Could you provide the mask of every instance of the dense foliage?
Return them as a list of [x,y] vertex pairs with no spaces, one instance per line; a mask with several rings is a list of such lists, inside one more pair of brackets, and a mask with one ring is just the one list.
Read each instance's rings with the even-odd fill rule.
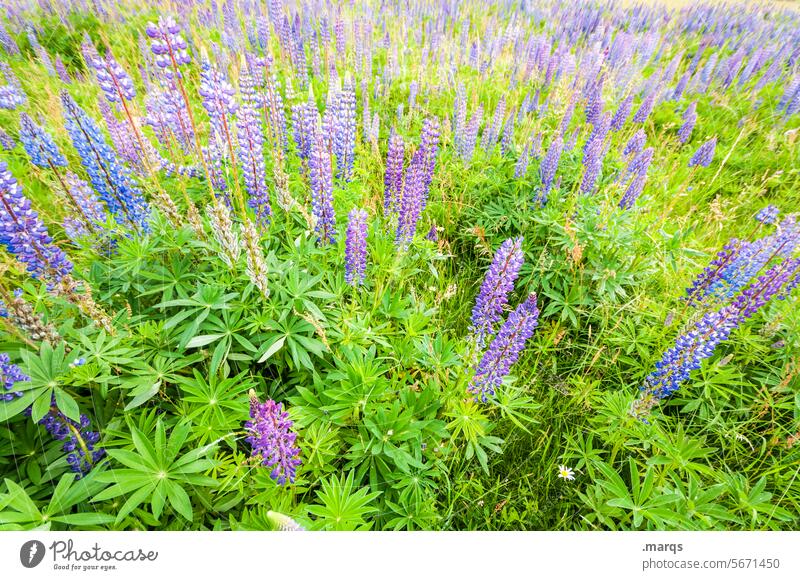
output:
[[311,2],[208,0],[148,2],[7,0],[0,30],[0,300],[0,529],[337,529],[792,529],[800,511],[800,355],[798,176],[800,108],[800,14],[778,7],[701,5],[686,9],[589,1]]

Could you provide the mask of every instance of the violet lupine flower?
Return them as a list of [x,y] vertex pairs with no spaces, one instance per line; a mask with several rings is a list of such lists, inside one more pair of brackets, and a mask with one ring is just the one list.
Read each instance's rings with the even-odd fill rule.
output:
[[234,97],[236,92],[232,86],[225,78],[222,72],[211,64],[208,60],[204,60],[201,68],[199,93],[203,98],[203,105],[209,116],[212,126],[219,131],[224,131],[224,127],[227,123],[227,116],[236,114],[238,107]]
[[72,471],[76,473],[79,479],[88,473],[105,455],[105,449],[95,447],[100,439],[100,433],[90,430],[91,422],[86,415],[81,414],[79,422],[73,421],[60,412],[55,405],[55,398],[52,399],[50,412],[40,420],[39,424],[43,425],[55,440],[64,441],[62,450],[67,453],[66,459]]
[[260,458],[260,464],[271,469],[270,476],[279,485],[284,485],[295,481],[297,467],[303,463],[299,458],[300,450],[296,445],[296,433],[292,431],[293,422],[289,418],[281,403],[270,400],[260,403],[251,390],[250,399],[250,420],[245,423],[245,427],[249,434],[246,440],[251,445],[251,456]]
[[633,117],[632,122],[641,124],[645,122],[651,113],[655,104],[655,100],[659,90],[653,89],[645,97]]
[[22,188],[8,170],[5,162],[0,161],[0,244],[4,245],[26,268],[33,278],[46,280],[49,284],[57,283],[70,274],[73,266],[63,251],[54,244],[43,222],[39,219],[38,214],[32,207],[29,199],[23,195]]
[[587,100],[585,114],[587,122],[595,126],[600,120],[603,108],[602,94],[604,78],[601,75],[597,80],[590,85]]
[[755,217],[756,221],[765,224],[774,224],[777,219],[780,212],[779,208],[773,205],[767,205],[758,212]]
[[97,126],[75,102],[66,91],[62,91],[61,98],[66,128],[89,176],[94,189],[105,203],[117,222],[128,227],[138,228],[146,232],[149,228],[148,223],[149,207],[142,194],[131,178],[129,171],[119,160],[113,149],[107,144],[101,131]]
[[384,179],[385,190],[384,193],[384,215],[389,215],[396,212],[398,204],[402,198],[403,178],[404,146],[403,138],[392,128],[389,139],[385,174]]
[[333,151],[336,156],[336,176],[347,182],[351,181],[354,162],[356,135],[356,95],[349,76],[345,82],[343,90],[337,94],[334,107],[334,117],[335,129],[333,135]]
[[188,152],[192,146],[194,135],[193,127],[186,106],[178,89],[172,81],[165,81],[160,88],[152,90],[147,96],[147,116],[144,122],[153,128],[160,143],[167,144],[174,137],[184,153]]
[[710,311],[687,332],[678,337],[674,346],[666,351],[654,370],[646,379],[640,390],[640,397],[634,402],[631,413],[642,419],[661,400],[672,395],[689,378],[692,371],[701,367],[702,361],[710,357],[718,345],[729,337],[731,332],[749,318],[773,297],[777,295],[778,299],[785,299],[800,281],[800,258],[788,258],[777,264],[740,293],[731,303],[716,311]]
[[697,101],[693,101],[687,108],[682,115],[683,123],[678,132],[678,140],[683,144],[687,142],[691,136],[697,119],[697,115],[696,111],[697,105]]
[[71,84],[72,80],[67,71],[62,59],[61,59],[60,55],[56,55],[55,62],[55,69],[60,80],[66,84]]
[[[263,140],[261,116],[253,108],[250,104],[245,103],[240,110],[237,122],[237,133],[239,149],[239,156],[246,189],[249,197],[248,204],[254,211],[259,223],[263,225],[268,224],[270,220],[271,211],[268,186],[266,180],[266,171],[263,152]],[[242,73],[241,83],[244,85],[252,81],[251,75]]]
[[494,112],[491,125],[484,128],[484,132],[482,136],[482,141],[481,146],[487,152],[494,147],[498,137],[505,113],[506,102],[505,101],[505,97],[502,97],[497,104]]
[[438,242],[438,233],[437,228],[435,223],[433,223],[427,235],[426,234],[426,239],[435,243]]
[[618,206],[622,209],[630,209],[634,204],[643,191],[646,180],[646,175],[640,174],[636,174],[631,179],[621,200]]
[[628,156],[632,154],[637,155],[643,150],[646,142],[646,133],[640,128],[629,140],[623,150],[623,155]]
[[551,144],[541,164],[540,173],[542,184],[541,189],[537,194],[535,201],[542,206],[546,204],[551,187],[559,164],[564,143],[562,134],[558,134]]
[[97,58],[93,60],[92,65],[95,70],[98,83],[104,93],[107,100],[112,103],[118,102],[122,99],[129,101],[135,98],[135,90],[132,79],[114,58],[109,50],[104,58]]
[[513,290],[514,284],[524,260],[524,254],[522,250],[523,237],[506,239],[496,252],[477,296],[471,319],[472,323],[470,331],[474,338],[475,343],[479,349],[483,347],[487,338],[493,335],[497,322],[501,319],[503,309],[507,303],[509,293]]
[[18,366],[10,362],[9,354],[4,353],[0,353],[0,384],[3,388],[0,392],[0,401],[9,401],[22,396],[23,392],[13,390],[15,384],[21,382],[29,381],[30,377],[21,372]]
[[515,164],[515,171],[514,173],[515,179],[519,179],[523,178],[526,174],[528,169],[530,154],[530,144],[526,143],[517,160]]
[[312,194],[312,210],[315,221],[315,229],[318,235],[318,241],[322,246],[335,243],[336,219],[333,204],[333,178],[330,157],[319,128],[317,128],[311,144],[311,150],[309,160],[310,177]]
[[0,86],[0,109],[14,110],[25,103],[26,99],[23,92],[13,85],[8,84]]
[[465,162],[469,162],[473,158],[478,133],[483,115],[483,108],[479,105],[477,109],[473,114],[466,127],[463,142],[463,149],[461,152],[461,157]]
[[636,155],[630,162],[626,170],[625,179],[632,175],[645,175],[652,160],[654,151],[653,147],[649,147]]
[[592,193],[595,189],[596,183],[601,171],[604,151],[604,144],[603,140],[596,139],[589,142],[589,145],[584,155],[584,171],[580,187],[580,192],[585,195]]
[[621,102],[611,121],[610,128],[611,132],[618,132],[623,128],[631,112],[633,103],[633,94],[630,94]]
[[439,138],[439,122],[437,117],[426,118],[423,123],[421,135],[421,148],[424,153],[424,190],[422,200],[422,210],[426,206],[429,189],[434,173],[438,150]]
[[88,235],[102,231],[108,217],[106,208],[88,184],[69,170],[65,177],[65,185],[70,189],[66,193],[70,196],[78,210],[64,218],[63,225],[66,234],[74,242],[78,242]]
[[418,220],[422,210],[425,186],[427,164],[425,160],[425,149],[421,147],[415,151],[405,175],[404,184],[398,210],[398,223],[395,242],[398,247],[405,248],[412,242],[415,234]]
[[0,146],[6,151],[10,151],[14,149],[16,145],[14,140],[7,132],[0,128]]
[[27,113],[24,112],[20,114],[20,122],[19,137],[22,144],[32,163],[37,166],[43,168],[50,168],[56,166],[67,166],[67,160],[61,153],[56,144],[47,132],[33,121]]
[[693,155],[688,164],[689,167],[698,166],[708,167],[711,163],[713,159],[717,142],[717,138],[713,137],[701,145]]
[[501,154],[505,155],[510,151],[513,141],[515,126],[516,114],[515,116],[513,108],[507,119],[505,124],[501,140]]
[[176,72],[180,76],[179,66],[190,63],[191,59],[187,50],[188,46],[181,34],[180,27],[172,17],[160,18],[158,24],[149,23],[146,28],[146,35],[152,39],[151,50],[156,56],[155,60],[157,66],[163,69],[166,77],[171,79]]
[[358,286],[364,282],[366,272],[367,250],[367,214],[364,210],[358,209],[352,209],[348,216],[348,223],[346,237],[345,268],[345,279],[346,283],[352,286]]
[[509,372],[511,367],[517,360],[527,341],[533,334],[538,324],[539,313],[536,294],[532,294],[512,312],[491,343],[482,358],[468,387],[468,392],[475,396],[476,401],[486,402],[502,384],[503,380]]
[[560,133],[563,137],[568,129],[572,119],[574,112],[576,104],[576,98],[574,92],[570,97],[570,99],[564,112],[560,126]]

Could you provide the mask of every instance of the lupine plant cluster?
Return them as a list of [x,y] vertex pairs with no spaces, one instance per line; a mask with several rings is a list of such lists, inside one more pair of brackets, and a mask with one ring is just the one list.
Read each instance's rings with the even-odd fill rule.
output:
[[606,529],[793,529],[800,509],[800,202],[800,12],[781,3],[693,3],[682,10],[658,3],[538,0],[519,2],[333,2],[325,0],[16,1],[3,3],[0,33],[0,529],[309,530]]

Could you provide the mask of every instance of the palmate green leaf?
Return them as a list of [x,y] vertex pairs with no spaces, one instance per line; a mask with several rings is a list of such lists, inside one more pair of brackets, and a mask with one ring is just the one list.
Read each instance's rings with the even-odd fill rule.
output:
[[307,509],[310,514],[317,516],[316,526],[321,529],[329,529],[341,531],[363,529],[369,526],[364,518],[378,509],[369,504],[379,496],[381,492],[371,492],[365,487],[354,491],[354,472],[350,471],[347,475],[334,476],[322,481],[322,489],[316,493],[322,505],[311,505]]
[[95,496],[92,501],[99,502],[109,500],[124,495],[126,500],[117,513],[114,521],[118,524],[149,499],[152,516],[159,520],[167,500],[177,513],[191,521],[193,517],[191,502],[183,486],[217,486],[217,481],[209,477],[198,475],[199,471],[209,471],[216,465],[213,461],[202,458],[213,450],[216,445],[209,445],[180,454],[191,430],[190,423],[184,421],[175,426],[168,435],[164,423],[159,419],[156,424],[153,442],[135,426],[129,425],[134,451],[125,449],[108,449],[110,459],[126,467],[108,470],[97,475],[98,480],[112,485]]

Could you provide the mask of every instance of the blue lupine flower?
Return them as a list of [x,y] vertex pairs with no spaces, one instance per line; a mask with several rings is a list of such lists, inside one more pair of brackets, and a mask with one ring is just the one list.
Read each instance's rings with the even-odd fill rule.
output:
[[482,348],[486,341],[494,332],[496,324],[500,320],[509,295],[513,288],[524,260],[524,254],[522,250],[523,237],[506,239],[496,252],[477,296],[471,319],[472,323],[471,333],[478,348]]
[[22,144],[32,163],[37,166],[43,168],[51,168],[51,166],[67,166],[67,159],[60,152],[56,144],[47,132],[33,121],[27,113],[24,112],[20,114],[20,124],[19,137]]
[[8,170],[6,162],[0,162],[0,244],[4,245],[26,268],[33,277],[43,279],[49,283],[58,283],[72,272],[72,265],[64,252],[54,244],[45,226],[32,206],[30,200],[23,195],[22,188]]
[[70,135],[95,190],[106,204],[118,223],[130,228],[138,228],[144,231],[148,231],[149,206],[131,177],[129,170],[120,162],[115,152],[107,143],[101,131],[97,126],[75,102],[68,93],[62,91],[61,100],[64,111],[65,126]]
[[346,238],[345,269],[345,281],[352,286],[358,286],[364,282],[366,272],[367,250],[367,214],[364,210],[358,209],[352,209],[348,216],[348,222]]
[[539,311],[537,307],[537,299],[535,293],[531,295],[511,313],[486,351],[476,368],[475,373],[468,386],[468,392],[474,395],[477,400],[486,402],[502,384],[503,380],[510,370],[511,366],[515,363],[538,324]]

